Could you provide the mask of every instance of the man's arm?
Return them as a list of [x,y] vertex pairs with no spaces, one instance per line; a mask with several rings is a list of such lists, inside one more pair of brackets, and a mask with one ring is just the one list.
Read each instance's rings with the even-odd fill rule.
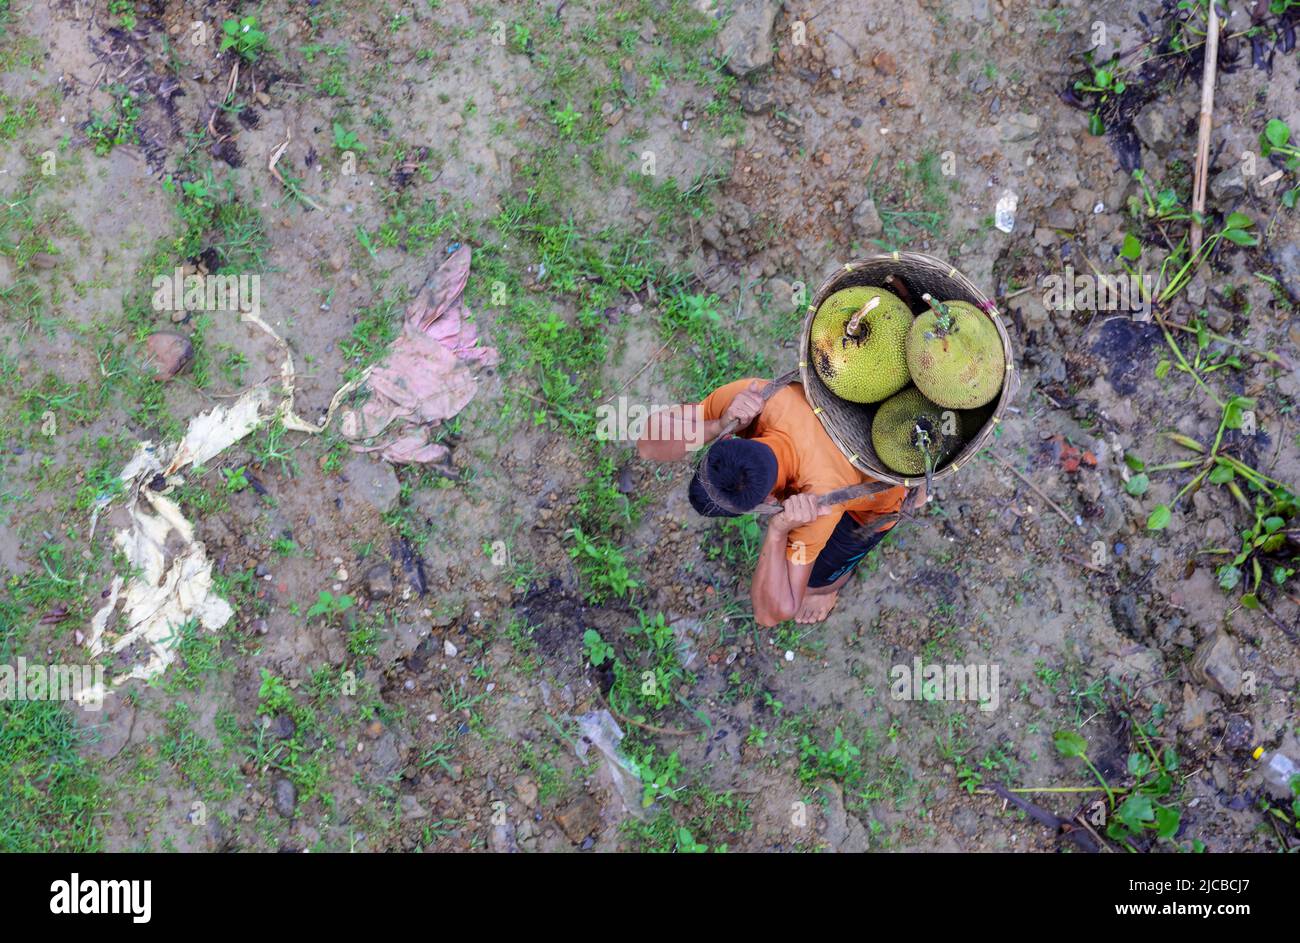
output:
[[754,380],[747,389],[737,394],[717,419],[705,419],[703,406],[696,404],[686,404],[659,410],[648,417],[645,427],[637,443],[638,454],[641,458],[661,462],[680,461],[691,451],[700,449],[714,441],[728,424],[734,420],[738,429],[743,429],[752,423],[762,410],[764,404],[760,394],[762,384]]
[[789,532],[826,514],[836,513],[834,508],[820,508],[817,503],[817,495],[801,494],[787,499],[782,512],[774,516],[768,525],[751,585],[751,598],[756,622],[763,627],[771,627],[794,617],[802,603],[813,568],[811,563],[799,564],[789,561],[786,554]]
[[702,408],[697,404],[684,404],[657,411],[648,418],[642,434],[637,443],[638,455],[644,459],[660,462],[673,462],[682,460],[688,452],[707,445],[717,438],[726,424],[723,419],[705,420]]

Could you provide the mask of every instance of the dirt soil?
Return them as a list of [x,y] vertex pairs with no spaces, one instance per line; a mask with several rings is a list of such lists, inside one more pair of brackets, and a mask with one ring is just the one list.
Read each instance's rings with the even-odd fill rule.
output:
[[[1215,106],[1206,239],[1244,213],[1250,238],[1223,237],[1152,317],[1090,301],[1054,309],[1051,278],[1158,269],[1188,232],[1204,45],[1171,2],[1015,4],[998,0],[807,5],[760,0],[362,3],[0,2],[0,371],[4,453],[0,506],[3,661],[87,664],[90,626],[116,576],[131,577],[112,535],[127,524],[117,476],[142,442],[175,443],[191,419],[279,377],[283,355],[270,335],[228,311],[160,312],[149,305],[156,274],[256,273],[263,317],[293,352],[297,414],[319,422],[340,387],[384,355],[413,293],[456,245],[474,250],[466,304],[501,365],[478,368],[475,400],[435,431],[449,461],[396,467],[348,446],[335,421],[319,436],[271,423],[165,486],[193,525],[234,616],[219,628],[177,626],[177,663],[155,679],[116,685],[102,708],[5,702],[13,745],[0,789],[0,848],[242,850],[1075,851],[1088,842],[1114,850],[1295,850],[1298,814],[1260,782],[1257,746],[1299,756],[1300,615],[1295,484],[1300,478],[1300,260],[1295,168],[1258,146],[1270,118],[1300,131],[1295,11],[1237,8],[1225,25]],[[723,381],[793,368],[806,298],[847,259],[903,248],[947,260],[992,297],[1010,330],[1024,384],[986,453],[934,487],[933,500],[870,555],[823,626],[757,626],[747,592],[762,525],[700,519],[685,499],[691,466],[656,466],[592,432],[600,405],[694,401]],[[985,702],[895,698],[893,667],[996,667],[997,696]],[[145,342],[158,330],[182,333],[194,355],[174,378],[156,380]],[[1094,66],[1118,53],[1123,92],[1091,92]],[[1063,831],[1044,826],[993,787],[1061,816]],[[243,45],[219,49],[225,21]]]

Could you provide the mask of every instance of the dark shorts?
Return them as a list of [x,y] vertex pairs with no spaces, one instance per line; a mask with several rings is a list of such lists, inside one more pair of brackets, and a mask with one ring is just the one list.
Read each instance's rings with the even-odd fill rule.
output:
[[856,567],[865,557],[869,551],[877,545],[892,528],[877,532],[864,538],[856,533],[861,527],[848,513],[843,513],[828,542],[815,559],[808,586],[814,588],[829,586]]

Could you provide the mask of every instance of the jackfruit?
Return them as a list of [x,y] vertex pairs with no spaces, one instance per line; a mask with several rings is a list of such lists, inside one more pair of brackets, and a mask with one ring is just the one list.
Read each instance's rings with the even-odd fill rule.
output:
[[906,359],[912,382],[933,402],[949,409],[975,409],[992,401],[1001,389],[1006,365],[1001,339],[992,320],[975,306],[963,301],[938,302],[926,293],[923,298],[931,309],[917,316],[911,326],[906,343]]
[[853,287],[834,292],[820,305],[811,325],[809,343],[810,358],[819,377],[837,397],[856,403],[873,403],[886,399],[908,384],[905,343],[913,318],[910,309],[894,294],[877,287]]
[[880,405],[873,419],[871,433],[873,446],[880,460],[894,472],[905,475],[927,475],[936,470],[962,446],[961,422],[957,414],[930,401],[915,387],[908,387]]

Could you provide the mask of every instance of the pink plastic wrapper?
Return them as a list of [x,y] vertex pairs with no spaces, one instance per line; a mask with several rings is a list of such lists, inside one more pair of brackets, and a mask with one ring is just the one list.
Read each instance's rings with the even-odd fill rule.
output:
[[383,361],[374,367],[361,388],[370,394],[359,410],[346,410],[340,423],[344,437],[354,440],[375,440],[367,444],[357,441],[352,449],[362,452],[380,451],[383,458],[395,463],[423,463],[444,461],[449,455],[447,448],[430,440],[435,425],[458,414],[473,399],[478,385],[469,365],[493,366],[500,360],[495,348],[478,346],[477,332],[461,299],[470,271],[471,250],[462,245],[431,275],[407,309],[403,332],[393,343]]

